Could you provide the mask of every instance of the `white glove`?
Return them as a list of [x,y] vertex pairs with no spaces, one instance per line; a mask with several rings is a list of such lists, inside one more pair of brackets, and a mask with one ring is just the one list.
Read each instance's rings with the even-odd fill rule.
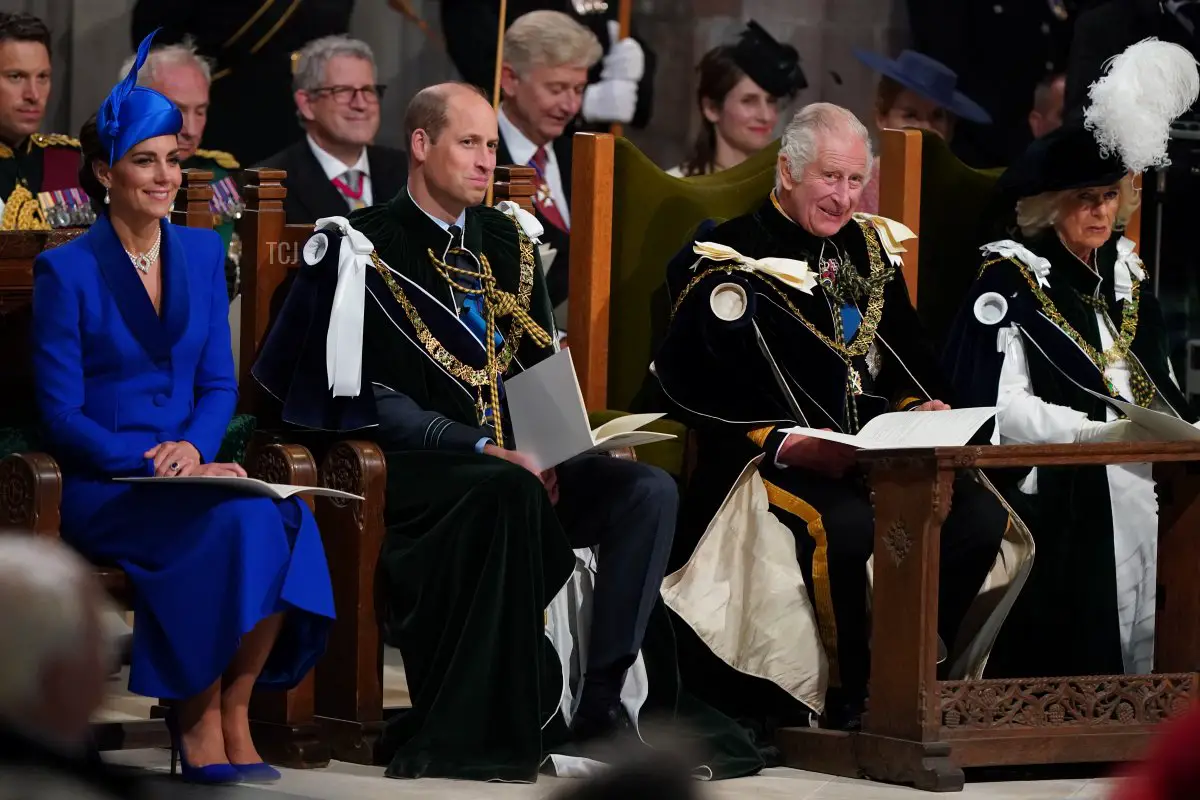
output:
[[637,83],[631,80],[614,79],[601,81],[586,87],[583,100],[582,111],[584,118],[590,122],[609,122],[628,123],[633,119],[637,102]]
[[1122,419],[1109,422],[1103,422],[1086,419],[1076,436],[1076,443],[1102,443],[1142,441],[1152,438],[1147,431],[1128,419]]
[[608,23],[610,47],[602,62],[601,80],[629,80],[636,83],[643,77],[645,70],[645,57],[643,49],[638,42],[631,38],[619,39],[619,24],[612,19]]

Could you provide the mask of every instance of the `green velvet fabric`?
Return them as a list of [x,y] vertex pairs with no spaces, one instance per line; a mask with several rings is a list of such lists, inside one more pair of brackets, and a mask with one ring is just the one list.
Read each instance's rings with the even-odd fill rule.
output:
[[[241,414],[233,417],[228,427],[217,456],[216,460],[223,462],[235,462],[244,465],[247,446],[258,423],[253,416]],[[43,445],[36,427],[30,426],[5,427],[0,425],[0,458],[16,453],[42,450]]]
[[[684,477],[685,459],[685,448],[688,431],[687,426],[673,420],[664,418],[644,426],[643,430],[673,434],[678,438],[674,440],[643,445],[635,448],[636,455],[639,462],[659,467],[678,479]],[[593,429],[625,414],[626,412],[607,409],[589,412],[589,423]]]
[[387,776],[409,778],[429,777],[528,782],[535,780],[544,754],[560,742],[544,740],[542,724],[554,714],[561,690],[561,670],[540,622],[543,610],[572,573],[575,558],[546,493],[534,477],[502,460],[442,451],[389,451],[385,520],[388,528],[380,557],[377,596],[386,599],[383,627],[386,641],[401,651],[413,707],[389,720],[378,753],[389,762]]
[[1002,220],[1005,210],[994,195],[994,185],[1002,170],[976,170],[961,162],[941,137],[924,132],[922,140],[921,201],[919,248],[917,311],[935,347],[940,350],[957,313],[974,280],[979,261],[979,246],[1001,237]]
[[705,219],[724,220],[754,211],[773,188],[778,142],[739,166],[711,175],[680,179],[669,176],[624,138],[616,140],[614,168],[613,225],[607,408],[629,410],[645,379],[655,344],[661,340],[669,320],[669,305],[664,284],[667,264]]
[[237,414],[231,420],[221,444],[216,458],[217,462],[233,462],[245,466],[246,450],[251,438],[257,427],[257,420],[253,415],[243,414]]
[[0,458],[16,453],[34,451],[39,449],[38,437],[35,430],[24,427],[0,427]]

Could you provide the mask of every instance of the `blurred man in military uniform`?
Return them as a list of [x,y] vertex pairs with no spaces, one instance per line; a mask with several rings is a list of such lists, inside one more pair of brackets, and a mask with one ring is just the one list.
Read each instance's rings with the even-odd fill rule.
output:
[[291,99],[292,54],[310,41],[331,34],[348,33],[354,0],[137,0],[133,10],[131,43],[134,49],[147,34],[161,26],[156,43],[179,43],[190,34],[200,54],[215,61],[211,84],[212,115],[205,134],[208,146],[233,153],[242,164],[255,164],[303,137]]
[[0,229],[42,229],[87,224],[90,220],[90,208],[82,191],[78,189],[79,145],[77,140],[61,134],[44,134],[36,132],[43,121],[52,84],[49,30],[41,20],[29,14],[0,13],[0,199],[3,203],[3,212],[0,216]]
[[912,48],[946,65],[959,76],[959,89],[989,111],[994,121],[990,126],[963,123],[956,128],[952,149],[970,165],[982,168],[1006,166],[1022,153],[1032,139],[1027,119],[1036,85],[1049,73],[1064,71],[1077,10],[1084,3],[1079,0],[992,0],[983,3],[964,0],[908,0]]
[[[619,0],[508,0],[506,8],[507,25],[531,11],[548,10],[564,13],[591,30],[603,47],[603,59],[591,68],[582,103],[581,116],[586,128],[604,129],[610,123],[621,123],[643,128],[648,122],[653,103],[652,89],[656,62],[655,55],[634,37],[620,38],[617,19]],[[441,0],[442,23],[449,55],[465,81],[481,87],[490,97],[495,81],[497,29],[499,22],[499,0]]]
[[[190,38],[182,43],[157,47],[150,52],[138,75],[138,84],[152,88],[169,98],[181,111],[184,122],[178,138],[180,160],[183,168],[209,171],[213,173],[213,197],[210,201],[214,229],[220,234],[227,252],[227,281],[230,299],[236,294],[238,257],[241,249],[235,238],[234,223],[244,207],[232,173],[241,166],[229,152],[199,148],[207,125],[211,76],[210,63],[200,56]],[[128,75],[135,57],[131,56],[121,68],[120,76]],[[176,202],[186,204],[186,198],[181,195]]]

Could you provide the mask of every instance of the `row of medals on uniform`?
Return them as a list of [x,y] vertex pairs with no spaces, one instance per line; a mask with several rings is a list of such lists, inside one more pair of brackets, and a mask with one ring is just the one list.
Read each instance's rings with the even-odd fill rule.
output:
[[[38,197],[45,220],[53,229],[90,226],[96,219],[96,214],[82,189],[72,188],[64,190],[40,192]],[[209,204],[210,210],[214,217],[214,225],[223,224],[240,218],[245,208],[245,204],[237,190],[236,184],[229,175],[212,184],[213,196]]]

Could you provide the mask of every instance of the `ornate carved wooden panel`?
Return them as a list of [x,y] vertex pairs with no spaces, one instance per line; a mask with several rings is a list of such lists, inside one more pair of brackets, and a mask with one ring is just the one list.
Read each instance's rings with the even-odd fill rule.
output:
[[1045,728],[1060,726],[1117,726],[1158,723],[1185,712],[1190,706],[1196,689],[1194,674],[1176,674],[1112,676],[942,682],[941,687],[941,713],[945,729],[1000,729]]

